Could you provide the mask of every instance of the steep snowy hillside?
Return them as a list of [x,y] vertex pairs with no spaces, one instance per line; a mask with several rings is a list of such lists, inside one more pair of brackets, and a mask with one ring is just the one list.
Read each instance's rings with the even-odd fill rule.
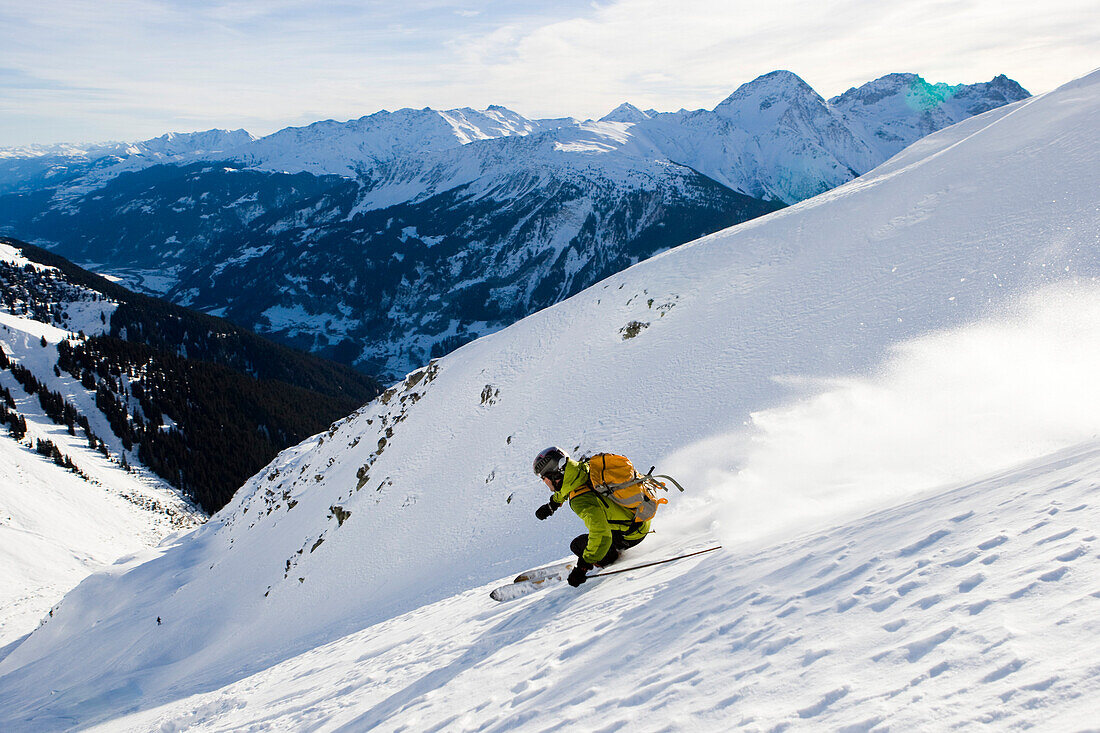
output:
[[564,587],[503,606],[486,599],[490,584],[349,634],[224,687],[111,721],[94,731],[221,731],[250,729],[367,731],[436,730],[536,731],[549,729],[714,730],[943,730],[957,728],[1089,730],[1095,723],[1100,641],[1097,529],[1100,518],[1100,443],[1093,443],[824,531],[763,548],[739,543],[724,552],[589,582],[580,592]]
[[25,443],[18,443],[5,434],[0,439],[0,659],[24,637],[32,632],[58,601],[80,581],[122,557],[138,555],[177,531],[189,529],[201,522],[204,515],[185,504],[174,491],[146,471],[124,471],[92,451],[64,443],[68,434],[50,423],[43,414],[41,421],[28,420],[28,434],[34,441],[49,440],[75,462],[84,476],[60,467]]
[[[341,677],[339,690],[367,686],[363,697],[342,696],[350,729],[534,725],[544,684],[561,693],[554,723],[621,702],[622,717],[647,725],[636,705],[658,706],[648,693],[667,690],[669,715],[691,714],[710,729],[724,729],[745,692],[749,716],[792,723],[843,710],[834,725],[871,721],[909,702],[920,719],[943,716],[959,690],[971,690],[960,703],[994,716],[993,701],[970,689],[979,683],[1025,717],[1029,697],[1072,695],[1054,676],[1085,685],[1096,662],[1088,646],[1059,674],[1042,661],[1093,628],[1089,519],[1095,444],[1007,478],[992,473],[1097,435],[1095,279],[1100,276],[1097,115],[1100,111],[1100,72],[1039,97],[981,115],[923,139],[868,175],[816,198],[664,253],[417,371],[365,408],[277,458],[208,523],[150,560],[94,577],[69,594],[52,619],[0,662],[0,726],[45,729],[100,723],[227,687],[315,649],[272,675],[311,678],[329,692],[323,669],[349,648],[324,645],[371,627],[351,654],[373,682]],[[515,615],[488,605],[482,586],[559,557],[578,526],[567,515],[536,523],[531,510],[545,499],[530,475],[530,457],[551,442],[579,451],[614,449],[671,471],[691,488],[632,558],[651,558],[719,536],[739,553],[691,563],[704,572],[667,586],[683,567],[642,574],[616,588],[611,581],[530,601]],[[895,369],[898,389],[843,389],[883,365],[896,347],[917,358],[926,343],[942,344],[934,387],[975,370],[978,385],[1002,385],[986,402],[965,388],[916,403],[941,409],[908,424],[918,449],[945,435],[947,451],[909,454],[919,469],[881,470],[894,453],[873,442],[865,485],[853,496],[846,458],[802,436],[831,438],[826,447],[875,438],[897,420],[866,420],[877,404],[885,416],[912,390],[908,372]],[[1058,328],[1069,351],[1051,352],[996,325],[1006,310],[1040,314],[1081,307],[1082,317]],[[316,699],[293,689],[271,707],[310,723],[327,721]],[[988,479],[941,500],[888,510],[936,484]],[[835,525],[880,507],[889,511],[847,529],[771,549],[816,526]],[[229,715],[249,702],[215,695],[195,705],[193,720]],[[774,684],[720,694],[730,677],[705,674],[711,664],[750,683],[774,666]],[[625,659],[646,668],[629,686],[607,679],[608,663]],[[1036,615],[1006,625],[981,612],[983,600]],[[402,640],[428,625],[440,629],[428,658]],[[959,426],[981,426],[994,437],[989,446],[958,441]],[[548,660],[541,634],[551,630],[575,641]],[[666,635],[649,660],[636,648],[657,623]],[[759,482],[758,460],[790,470],[782,483]],[[1030,367],[1050,354],[1066,356],[1039,373],[1045,392],[1028,380]],[[1003,490],[1020,494],[1019,514],[988,500]],[[834,612],[888,626],[854,633]],[[600,612],[593,652],[577,627]],[[1006,538],[1039,510],[1032,539]],[[841,676],[816,677],[834,646]],[[1019,649],[1010,637],[1033,629],[1038,645]],[[638,604],[647,599],[668,612],[646,621]],[[463,670],[504,669],[494,685]],[[407,685],[387,675],[394,670],[427,677]],[[458,710],[410,709],[435,698]],[[484,605],[471,612],[472,596],[444,600],[473,588]],[[973,594],[975,614],[947,592]],[[810,419],[823,412],[846,417],[825,426]],[[596,683],[577,682],[581,667],[594,670]],[[1064,628],[1041,614],[1063,608]],[[814,684],[806,685],[791,664],[803,664]],[[992,351],[977,336],[1002,333]],[[999,439],[1010,424],[1021,429],[1010,443]]]
[[1027,97],[1027,92],[1006,78],[975,85],[930,85],[914,75],[893,75],[851,91],[834,107],[791,72],[778,71],[744,84],[715,109],[660,114],[623,104],[599,121],[530,120],[506,109],[400,110],[288,129],[219,153],[194,154],[168,166],[146,167],[163,160],[147,154],[107,161],[83,179],[68,178],[0,198],[0,223],[69,257],[185,305],[226,317],[250,329],[375,373],[402,374],[481,335],[495,331],[660,251],[833,188],[871,169],[920,136],[982,111]]
[[[90,394],[79,388],[79,381],[53,373],[58,343],[78,331],[91,335],[106,329],[106,320],[117,304],[93,297],[98,294],[73,288],[53,303],[57,320],[65,322],[66,330],[28,315],[15,315],[9,306],[0,311],[0,345],[5,366],[0,372],[0,386],[10,400],[2,409],[7,415],[20,417],[18,427],[10,417],[0,436],[0,654],[34,629],[60,598],[86,576],[121,557],[146,550],[171,533],[198,525],[205,517],[153,474],[137,465],[124,470],[118,461],[123,448]],[[9,363],[23,369],[52,392],[62,394],[86,419],[89,430],[70,430],[52,420],[38,396],[28,393],[9,367]],[[43,269],[21,257],[12,247],[0,243],[0,262]],[[95,450],[89,443],[93,434],[105,450]]]

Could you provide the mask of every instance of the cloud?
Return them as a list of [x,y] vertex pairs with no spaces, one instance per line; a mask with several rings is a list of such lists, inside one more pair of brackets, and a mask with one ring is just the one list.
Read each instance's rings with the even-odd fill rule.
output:
[[532,116],[599,116],[622,101],[659,109],[711,107],[742,83],[776,68],[790,68],[827,96],[890,71],[915,71],[934,81],[976,82],[1004,72],[1038,92],[1091,70],[1099,31],[1084,21],[1094,10],[1085,0],[1053,0],[1039,7],[1016,0],[957,0],[951,3],[890,4],[858,0],[819,2],[776,0],[765,4],[706,0],[621,0],[605,3],[577,0],[543,3],[530,0],[410,0],[401,3],[295,0],[120,0],[98,4],[79,0],[10,0],[0,7],[0,41],[6,50],[7,84],[0,82],[0,106],[29,120],[55,114],[74,128],[84,117],[119,126],[115,138],[133,137],[124,130],[155,124],[239,127],[250,121],[254,132],[265,133],[286,125],[330,117],[347,120],[385,108],[507,105]]
[[22,69],[17,69],[0,67],[0,89],[54,91],[69,91],[81,88],[57,80],[42,78]]
[[[850,0],[825,3],[779,0],[764,4],[702,0],[682,0],[674,4],[653,0],[619,0],[590,15],[549,23],[518,37],[506,48],[474,38],[462,53],[476,74],[502,89],[519,89],[523,79],[532,91],[518,105],[537,105],[534,95],[556,105],[572,102],[585,115],[595,115],[622,98],[661,109],[712,107],[741,83],[777,68],[791,69],[827,97],[891,71],[914,71],[936,81],[977,82],[1005,72],[1038,91],[1047,90],[1093,68],[1100,33],[1095,25],[1081,23],[1095,10],[1079,0],[1058,0],[1040,7],[1026,2],[979,0],[945,3],[884,3]],[[550,113],[544,101],[537,111]]]

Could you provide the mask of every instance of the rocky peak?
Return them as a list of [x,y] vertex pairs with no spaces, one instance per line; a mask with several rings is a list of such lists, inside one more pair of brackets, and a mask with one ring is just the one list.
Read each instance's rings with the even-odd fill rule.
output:
[[217,129],[185,133],[171,132],[139,143],[135,146],[141,153],[168,156],[227,151],[252,142],[258,139],[244,129],[231,130]]
[[762,112],[775,105],[777,101],[783,100],[789,105],[807,104],[824,106],[824,100],[807,83],[794,73],[784,70],[777,70],[758,77],[752,81],[742,85],[714,109],[716,113],[731,116],[737,116],[744,113]]
[[960,84],[932,83],[913,73],[885,75],[857,88],[853,88],[830,100],[829,105],[844,118],[845,122],[876,150],[881,158],[888,158],[921,137],[972,116],[1030,96],[1020,85],[1002,75],[986,83],[966,85]]
[[599,120],[602,122],[619,122],[636,123],[648,119],[652,116],[644,112],[629,103],[624,102]]
[[897,94],[909,88],[919,80],[923,81],[918,75],[911,73],[891,73],[857,87],[850,88],[842,94],[832,98],[827,102],[833,106],[846,106],[858,104],[872,105],[884,98]]
[[[930,109],[939,107],[949,100],[987,100],[989,109],[1026,98],[1030,95],[1023,87],[1003,74],[985,83],[951,85],[944,83],[931,83],[915,73],[892,73],[874,80],[857,88],[853,87],[842,94],[829,100],[829,104],[847,111],[858,105],[868,107],[877,105],[885,99],[896,96],[906,98],[910,108]],[[968,110],[970,115],[979,113]]]
[[988,82],[969,85],[960,85],[956,97],[959,103],[963,104],[966,112],[971,115],[979,114],[994,108],[1030,97],[1030,93],[1019,84],[1002,73]]

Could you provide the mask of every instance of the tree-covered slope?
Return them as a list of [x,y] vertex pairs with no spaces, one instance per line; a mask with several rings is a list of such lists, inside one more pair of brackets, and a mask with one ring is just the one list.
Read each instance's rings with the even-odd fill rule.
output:
[[[48,416],[74,434],[79,424],[90,446],[126,464],[139,461],[213,513],[228,501],[238,486],[282,449],[305,438],[379,393],[378,382],[346,367],[269,342],[223,320],[132,292],[75,266],[56,255],[5,237],[0,243],[24,261],[0,261],[5,312],[59,329],[68,336],[49,343],[44,337],[39,354],[29,363],[18,349],[3,361],[26,393],[37,395]],[[72,318],[73,309],[86,315],[90,304],[100,304],[97,319]],[[98,415],[93,430],[88,414]]]

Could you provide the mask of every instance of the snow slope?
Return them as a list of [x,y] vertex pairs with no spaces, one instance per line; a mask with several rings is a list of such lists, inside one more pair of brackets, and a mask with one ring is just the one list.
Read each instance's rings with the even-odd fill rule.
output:
[[1083,730],[1095,724],[1095,700],[1100,691],[1100,583],[1097,528],[1100,521],[1100,443],[1094,442],[825,531],[760,548],[742,546],[682,562],[588,582],[580,593],[564,587],[500,606],[486,599],[491,583],[348,635],[220,689],[112,721],[94,731],[338,730],[342,731],[515,730],[776,730],[940,730],[989,724],[995,729]]
[[[201,515],[180,499],[175,491],[140,466],[129,473],[90,448],[82,432],[75,436],[48,418],[36,397],[26,393],[8,370],[0,371],[0,386],[7,388],[15,399],[17,411],[27,419],[27,437],[19,443],[11,438],[5,426],[0,433],[0,657],[31,632],[65,593],[90,574],[121,558],[147,550],[169,535],[199,524]],[[31,370],[50,391],[61,393],[88,418],[93,431],[105,438],[114,456],[122,451],[103,414],[95,408],[95,396],[67,374],[56,376],[57,342],[80,330],[92,335],[106,328],[99,315],[109,316],[115,305],[102,299],[68,303],[69,331],[7,312],[0,312],[0,347],[11,360]],[[65,470],[35,452],[34,445],[38,439],[49,440],[76,463],[86,477]],[[11,247],[0,243],[0,259],[23,266],[30,264]]]
[[[960,343],[928,334],[987,321],[1035,300],[1081,311],[1059,343],[1095,343],[1095,278],[1100,275],[1097,130],[1100,72],[1048,94],[981,115],[923,139],[868,175],[814,199],[657,256],[416,372],[373,404],[279,457],[210,522],[148,562],[119,568],[81,583],[49,621],[0,663],[0,726],[43,730],[105,722],[165,705],[166,731],[198,722],[214,730],[239,724],[251,700],[267,701],[250,721],[393,728],[587,725],[582,713],[601,710],[607,726],[631,721],[659,730],[688,715],[709,729],[786,722],[872,728],[886,713],[921,721],[995,712],[999,701],[1026,718],[1030,697],[1066,704],[1054,711],[1071,724],[1084,721],[1070,688],[1092,685],[1098,661],[1085,633],[1095,633],[1089,472],[1096,466],[1095,353],[1084,376],[1061,367],[1045,372],[1085,409],[1019,412],[1047,421],[1014,423],[1022,381],[1004,376],[1026,361],[985,360],[980,340],[958,365],[1006,388],[968,418],[987,428],[1021,425],[1014,448],[999,453],[956,441],[951,461],[920,477],[903,464],[855,486],[807,441],[760,443],[770,433],[860,437],[859,425],[784,418],[879,405],[885,417],[895,402],[879,389],[824,391],[822,379],[849,381],[878,369],[899,344]],[[689,563],[703,572],[672,584],[684,566],[522,602],[517,611],[473,603],[497,580],[557,557],[577,526],[562,518],[536,523],[530,511],[544,499],[529,475],[530,456],[553,441],[584,451],[611,448],[674,472],[693,489],[633,557],[645,559],[719,535],[737,552]],[[628,620],[657,636],[652,663],[627,684],[608,680],[608,666],[633,653],[637,640]],[[1025,619],[1016,625],[960,607],[967,591]],[[937,499],[890,509],[940,482],[963,482],[985,480]],[[992,479],[997,470],[1076,443],[1078,451]],[[781,464],[790,471],[775,488],[755,474],[758,459]],[[750,690],[723,692],[732,674],[767,679],[769,663],[775,677]],[[990,552],[1002,533],[1006,561],[961,560],[968,552]],[[938,424],[913,423],[922,440],[908,457],[917,461]],[[1006,491],[1020,496],[1016,511],[990,500]],[[641,712],[663,701],[670,700],[650,727]],[[582,624],[604,613],[595,643]],[[816,675],[831,662],[813,656],[828,649],[839,673]],[[845,522],[842,529],[801,538],[806,530]],[[897,596],[887,618],[870,606]],[[1038,620],[1036,645],[1017,642]],[[1068,668],[1052,681],[1048,656]],[[769,457],[767,445],[802,448]],[[1079,652],[1069,663],[1057,653],[1073,644]],[[291,690],[263,686],[295,676]],[[430,630],[424,646],[400,643]],[[945,410],[932,417],[951,426],[956,417]],[[652,619],[643,601],[668,610]],[[1062,627],[1043,619],[1057,607]],[[886,512],[851,522],[877,506]],[[577,683],[581,668],[596,682]]]
[[[93,451],[78,453],[74,459],[94,480],[86,480],[53,464],[26,445],[20,445],[5,435],[0,440],[0,657],[33,631],[59,600],[80,581],[125,556],[142,553],[169,535],[197,524],[197,518],[180,523],[163,513],[164,507],[181,505],[170,491],[146,476],[129,475],[96,459]],[[46,419],[28,433],[57,442],[59,430],[48,431]]]

